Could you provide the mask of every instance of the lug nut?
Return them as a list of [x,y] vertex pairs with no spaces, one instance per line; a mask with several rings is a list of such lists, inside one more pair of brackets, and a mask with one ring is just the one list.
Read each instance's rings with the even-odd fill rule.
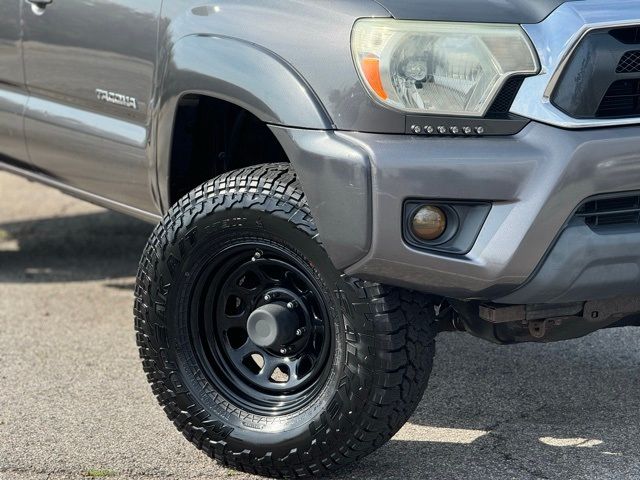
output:
[[287,348],[281,348],[280,351],[281,354],[284,355],[288,352]]
[[297,308],[298,304],[296,301],[291,301],[287,303],[287,308],[291,310]]
[[301,336],[306,332],[306,328],[303,327],[296,330],[296,336],[300,337]]
[[266,302],[270,302],[272,299],[273,298],[272,295],[268,294],[267,293],[264,297],[264,299]]
[[256,251],[253,256],[252,259],[253,263],[262,257],[262,252],[258,251]]

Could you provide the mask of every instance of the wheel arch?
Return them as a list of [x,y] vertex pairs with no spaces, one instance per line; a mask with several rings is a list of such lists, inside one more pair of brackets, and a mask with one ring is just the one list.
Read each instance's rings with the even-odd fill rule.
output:
[[158,84],[158,94],[155,134],[156,175],[163,212],[170,206],[170,180],[174,129],[179,105],[182,99],[190,95],[199,95],[225,101],[249,112],[267,125],[295,127],[306,129],[329,130],[334,128],[332,121],[314,91],[296,70],[282,58],[267,49],[245,41],[224,36],[193,34],[184,37],[174,43],[161,69]]

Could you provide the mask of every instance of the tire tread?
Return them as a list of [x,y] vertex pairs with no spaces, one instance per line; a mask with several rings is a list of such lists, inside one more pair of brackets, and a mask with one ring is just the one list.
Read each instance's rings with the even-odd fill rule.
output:
[[[196,188],[172,206],[160,224],[155,228],[143,253],[137,277],[134,308],[136,336],[143,367],[157,400],[179,431],[198,448],[224,465],[244,472],[275,477],[301,478],[324,474],[364,457],[389,440],[409,418],[417,406],[426,387],[433,361],[436,331],[434,309],[424,294],[343,276],[351,303],[346,306],[364,314],[362,324],[354,328],[347,325],[347,365],[337,393],[322,417],[322,425],[311,432],[312,440],[303,448],[257,456],[247,449],[235,450],[223,438],[227,428],[220,420],[210,419],[173,377],[177,367],[168,362],[163,351],[167,346],[166,332],[150,316],[154,297],[161,294],[155,274],[157,263],[167,261],[167,250],[182,239],[180,232],[188,232],[199,215],[207,215],[218,210],[257,208],[267,213],[278,215],[318,242],[317,229],[295,174],[289,164],[267,164],[226,173]],[[358,415],[347,415],[348,404],[358,405]]]

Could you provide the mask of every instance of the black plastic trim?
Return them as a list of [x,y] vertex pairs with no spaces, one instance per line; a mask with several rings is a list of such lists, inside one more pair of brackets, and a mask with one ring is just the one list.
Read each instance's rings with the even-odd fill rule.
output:
[[[640,78],[640,73],[617,73],[621,61],[628,52],[635,49],[615,37],[610,29],[594,30],[584,37],[573,53],[554,90],[551,99],[553,105],[571,117],[579,119],[593,119],[605,117],[600,111],[601,104],[612,86],[618,81]],[[617,115],[606,115],[607,118],[617,118]]]
[[588,226],[594,231],[598,233],[604,233],[612,231],[623,231],[640,230],[640,191],[630,191],[605,194],[590,197],[582,202],[573,216],[572,223],[583,223]]
[[[405,133],[409,134],[438,137],[438,136],[461,137],[496,136],[509,136],[514,135],[523,130],[525,126],[529,124],[530,120],[513,114],[509,114],[504,116],[493,118],[488,117],[482,118],[445,116],[413,115],[406,117]],[[468,134],[464,134],[464,127],[470,127],[473,131]],[[438,133],[438,127],[443,127],[447,133]],[[415,126],[419,126],[422,130],[419,132],[413,131]],[[435,132],[429,133],[428,127],[432,127]],[[454,128],[458,128],[458,133],[452,133]]]
[[613,29],[608,33],[622,43],[629,45],[640,45],[640,26],[632,26],[630,27],[626,27]]
[[513,76],[506,81],[499,93],[494,100],[488,111],[487,116],[500,115],[506,115],[508,114],[515,99],[523,83],[527,76]]
[[[404,202],[403,209],[403,223],[402,228],[404,241],[409,245],[420,250],[432,251],[460,255],[464,255],[470,251],[493,205],[489,202],[471,201],[455,201],[420,199],[409,199]],[[410,225],[412,216],[421,206],[430,205],[441,208],[447,216],[447,228],[441,237],[432,241],[427,241],[417,238],[411,230]]]

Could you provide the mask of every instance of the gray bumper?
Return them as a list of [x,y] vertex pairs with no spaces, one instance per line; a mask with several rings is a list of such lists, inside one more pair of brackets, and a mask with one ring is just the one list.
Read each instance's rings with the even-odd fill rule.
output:
[[[537,123],[532,123],[514,137],[474,138],[422,138],[399,135],[294,130],[274,127],[274,131],[283,144],[299,174],[327,250],[337,267],[352,275],[456,298],[479,298],[515,303],[588,300],[614,294],[637,293],[640,289],[640,254],[633,254],[633,245],[640,245],[640,233],[601,236],[588,229],[579,232],[564,228],[575,209],[586,198],[602,193],[640,190],[640,126],[591,130],[569,131]],[[408,246],[402,239],[401,216],[403,201],[408,198],[491,201],[493,207],[471,251],[460,256],[423,252]]]
[[504,298],[496,299],[497,303],[520,304],[543,303],[568,303],[578,301],[607,299],[622,296],[638,295],[640,291],[640,232],[622,230],[599,235],[586,225],[569,227],[565,229],[529,282]]

